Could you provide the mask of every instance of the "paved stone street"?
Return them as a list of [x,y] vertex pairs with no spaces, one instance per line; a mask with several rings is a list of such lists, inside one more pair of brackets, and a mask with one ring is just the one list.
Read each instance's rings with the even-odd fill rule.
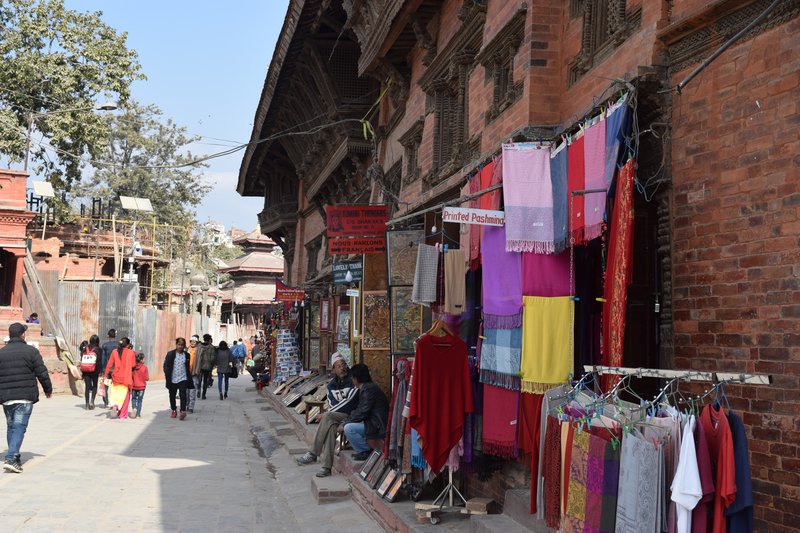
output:
[[[373,532],[381,529],[350,500],[318,505],[310,492],[310,480],[317,468],[298,468],[281,440],[293,441],[295,436],[277,437],[269,425],[266,411],[254,392],[245,392],[252,382],[242,377],[232,381],[228,400],[220,401],[215,387],[208,400],[198,400],[195,413],[182,422],[169,418],[168,397],[163,382],[151,382],[143,400],[144,417],[132,420],[108,420],[104,409],[85,411],[80,397],[56,396],[36,403],[22,450],[24,474],[0,474],[0,532],[169,531],[194,532],[223,531],[318,532],[337,530]],[[5,453],[5,441],[0,446]]]

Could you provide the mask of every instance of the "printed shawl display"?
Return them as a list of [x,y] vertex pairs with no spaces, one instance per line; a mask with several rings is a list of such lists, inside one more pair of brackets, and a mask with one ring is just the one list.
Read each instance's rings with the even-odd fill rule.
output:
[[575,192],[585,190],[584,136],[580,136],[572,142],[567,149],[568,159],[568,189],[569,235],[577,243],[584,242],[584,223],[585,219],[584,212],[584,194],[575,194]]
[[419,244],[414,279],[412,295],[412,301],[419,304],[428,305],[436,301],[437,291],[437,281],[439,254],[435,247],[425,244]]
[[463,250],[448,250],[444,255],[444,285],[445,291],[444,312],[451,315],[461,315],[464,311],[466,295],[465,277],[466,273],[466,258]]
[[546,421],[545,440],[543,455],[543,469],[544,485],[543,489],[544,501],[544,513],[546,525],[552,529],[559,529],[560,525],[561,464],[561,424],[555,416],[548,416]]
[[422,436],[424,456],[434,473],[438,473],[446,462],[450,451],[461,438],[465,414],[473,411],[470,373],[468,363],[466,344],[458,338],[449,334],[442,337],[426,334],[417,341],[411,388],[411,399],[409,413],[410,426]]
[[550,172],[550,149],[537,144],[529,143],[503,144],[503,185],[506,231],[506,251],[554,253],[553,206],[553,193]]
[[619,157],[619,148],[625,138],[627,127],[627,98],[623,101],[611,107],[607,114],[605,122],[606,134],[605,132],[606,148],[605,159],[604,180],[607,187],[611,185],[615,173],[617,168],[617,161]]
[[[484,190],[491,186],[502,183],[502,173],[503,169],[502,154],[494,159],[494,161],[486,165],[482,170],[480,174],[480,189]],[[486,210],[499,210],[502,191],[499,188],[484,194],[480,197],[479,208]]]
[[552,151],[550,166],[550,175],[553,198],[553,218],[554,240],[554,252],[559,253],[568,247],[569,223],[568,180],[568,150],[566,145],[561,146]]
[[509,458],[516,456],[518,401],[519,392],[489,385],[484,385],[484,409],[492,415],[483,417],[483,453],[500,457]]
[[566,251],[557,255],[547,254],[522,253],[522,287],[523,295],[528,296],[559,297],[564,296],[570,296],[570,289],[569,266],[570,254]]
[[573,345],[574,303],[571,297],[559,297],[551,298],[531,296],[524,296],[522,362],[521,360],[522,392],[542,393],[556,385],[565,382],[569,374],[573,373]]
[[628,285],[631,281],[633,250],[634,220],[633,204],[634,160],[631,160],[623,166],[618,175],[608,248],[603,310],[603,341],[604,351],[603,364],[610,366],[622,366]]
[[587,193],[584,200],[584,210],[585,214],[583,242],[587,242],[600,236],[602,229],[605,211],[607,183],[605,181],[605,172],[606,148],[605,135],[606,131],[604,121],[600,121],[586,128],[584,139],[585,189],[593,191],[603,191]]
[[484,337],[481,344],[480,359],[480,379],[482,383],[513,390],[520,390],[520,380],[519,375],[520,369],[522,342],[522,327],[510,329],[485,328]]
[[[586,501],[584,527],[586,531],[601,533],[614,533],[615,529],[620,459],[619,452],[609,440],[592,433],[589,438],[589,446],[587,462],[586,493]],[[576,453],[573,450],[573,461]]]
[[583,533],[586,519],[587,476],[589,452],[589,443],[590,435],[588,431],[575,432],[573,440],[568,480],[569,488],[561,526],[561,531],[565,533]]
[[522,323],[522,282],[521,275],[522,261],[521,254],[517,252],[506,252],[505,247],[506,240],[504,227],[484,226],[481,244],[483,263],[482,269],[483,279],[482,287],[484,327],[489,328],[500,328],[507,329],[520,327]]
[[395,362],[394,385],[390,406],[388,423],[389,431],[388,439],[385,439],[384,454],[391,459],[397,460],[402,457],[403,439],[404,437],[403,426],[404,419],[402,413],[408,388],[408,382],[411,372],[411,363],[405,358],[400,358]]
[[636,533],[660,529],[657,513],[659,494],[659,464],[660,452],[659,447],[631,434],[623,437],[621,449],[620,471],[616,511],[616,520],[615,529],[616,533]]

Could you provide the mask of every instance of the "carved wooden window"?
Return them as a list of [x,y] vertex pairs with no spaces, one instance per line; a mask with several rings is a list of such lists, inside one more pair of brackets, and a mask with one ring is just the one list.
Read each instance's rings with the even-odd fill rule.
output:
[[[435,115],[433,155],[433,166],[435,171],[439,171],[451,163],[456,163],[458,147],[463,140],[465,113],[464,105],[459,106],[458,96],[450,85],[442,83],[436,89],[434,95],[434,111]],[[462,92],[466,93],[466,87],[458,87]]]
[[523,3],[513,15],[509,21],[481,51],[477,58],[486,69],[486,77],[493,80],[494,86],[492,104],[486,112],[486,118],[487,122],[491,121],[514,103],[521,97],[523,90],[523,80],[513,81],[514,59],[523,40],[527,6]]
[[583,29],[581,45],[581,51],[575,61],[570,65],[569,76],[569,85],[573,84],[597,62],[608,55],[641,25],[641,5],[635,7],[631,10],[626,10],[626,0],[580,0],[583,19]]
[[424,120],[421,116],[407,132],[400,137],[399,141],[405,150],[404,159],[406,163],[405,170],[405,174],[402,181],[405,186],[416,181],[420,176],[420,170],[418,156],[424,129]]
[[322,244],[322,234],[305,245],[308,263],[307,264],[307,273],[306,278],[310,279],[316,276],[318,272],[318,262],[319,254]]

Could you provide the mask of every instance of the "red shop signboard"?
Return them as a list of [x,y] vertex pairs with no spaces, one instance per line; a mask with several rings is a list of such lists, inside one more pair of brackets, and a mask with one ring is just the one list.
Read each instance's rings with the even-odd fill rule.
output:
[[342,205],[340,206],[326,206],[326,228],[328,237],[354,237],[381,236],[385,234],[388,217],[387,205]]
[[385,252],[386,248],[385,235],[370,237],[360,237],[350,238],[340,237],[328,238],[328,250],[329,254],[334,255],[364,254],[377,254]]

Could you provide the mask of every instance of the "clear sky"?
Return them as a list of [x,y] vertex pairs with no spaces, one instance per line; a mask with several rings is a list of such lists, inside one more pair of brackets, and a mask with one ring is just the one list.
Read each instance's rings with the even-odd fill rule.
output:
[[[134,82],[132,96],[143,104],[155,104],[178,124],[186,127],[189,133],[203,136],[202,143],[192,147],[192,152],[209,154],[227,149],[233,142],[249,142],[253,120],[268,66],[288,5],[288,0],[238,0],[231,2],[204,0],[64,0],[68,8],[80,11],[103,11],[103,21],[117,30],[128,32],[128,47],[136,50],[147,80]],[[263,209],[263,198],[243,198],[235,191],[243,150],[232,155],[210,161],[205,173],[214,187],[198,210],[198,221],[204,222],[211,218],[224,224],[228,230],[232,225],[242,229],[253,229],[257,223],[257,214]]]

